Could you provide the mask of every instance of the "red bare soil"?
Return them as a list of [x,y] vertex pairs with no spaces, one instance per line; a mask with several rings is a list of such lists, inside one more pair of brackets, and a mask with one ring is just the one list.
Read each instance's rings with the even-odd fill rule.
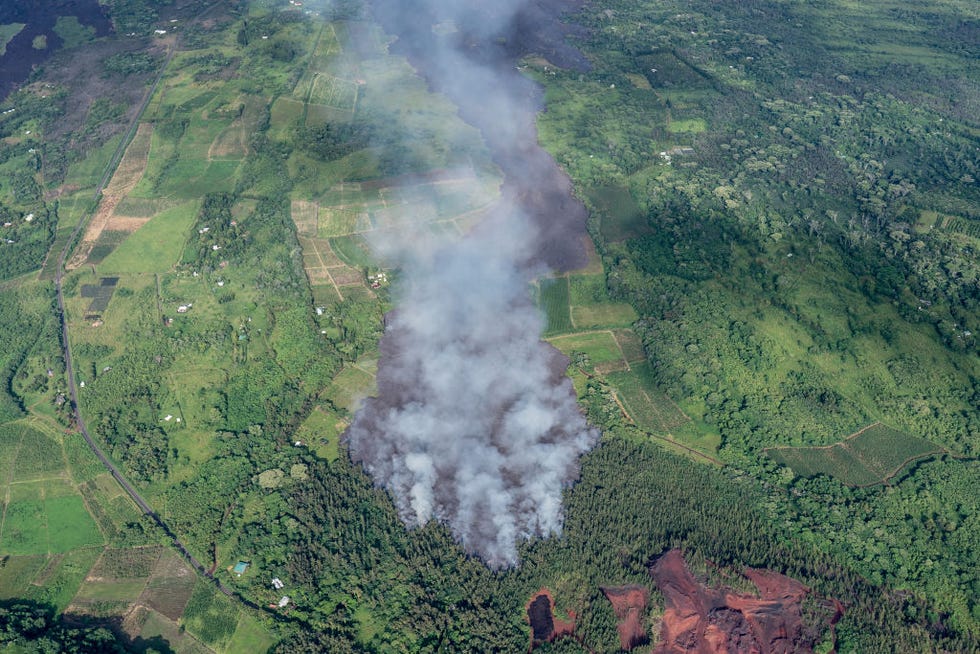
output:
[[611,603],[617,619],[617,630],[619,634],[621,649],[628,651],[640,645],[646,644],[649,640],[643,624],[643,619],[646,613],[649,596],[648,590],[641,586],[630,585],[621,587],[606,587],[600,588]]
[[544,642],[550,642],[560,637],[573,635],[575,626],[575,613],[569,612],[570,621],[562,621],[554,616],[554,599],[550,591],[546,588],[542,588],[527,602],[525,609],[532,629],[530,649],[533,649],[535,645]]
[[791,652],[812,652],[812,647],[804,632],[801,616],[801,602],[810,590],[796,580],[768,570],[748,569],[744,575],[759,588],[760,597],[736,593],[728,588],[710,588],[696,581],[688,568],[679,550],[670,550],[651,567],[651,574],[665,598],[665,610],[662,621],[660,641],[655,651],[659,654],[691,653],[712,654],[739,652],[758,654],[787,654]]

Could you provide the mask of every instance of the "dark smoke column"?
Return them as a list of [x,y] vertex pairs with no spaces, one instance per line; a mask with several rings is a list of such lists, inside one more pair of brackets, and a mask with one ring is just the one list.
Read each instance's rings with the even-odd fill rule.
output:
[[[487,8],[453,0],[410,3],[378,0],[374,11],[386,28],[400,36],[397,45],[435,89],[443,92],[460,107],[460,116],[480,129],[505,179],[500,203],[475,231],[458,241],[409,244],[403,235],[379,245],[387,258],[399,261],[403,272],[397,311],[391,315],[382,341],[377,397],[368,400],[345,435],[351,454],[393,498],[402,519],[410,528],[434,519],[447,524],[465,548],[496,569],[518,564],[517,546],[522,540],[559,534],[562,524],[561,493],[578,475],[578,457],[594,445],[599,435],[585,423],[564,370],[568,360],[541,340],[542,318],[528,296],[529,281],[546,267],[568,269],[583,264],[584,208],[570,195],[570,184],[551,158],[538,147],[533,123],[539,96],[531,83],[514,72],[513,52],[498,47],[522,24],[522,7],[512,1],[487,3]],[[437,38],[431,25],[449,19],[459,30],[454,38]]]

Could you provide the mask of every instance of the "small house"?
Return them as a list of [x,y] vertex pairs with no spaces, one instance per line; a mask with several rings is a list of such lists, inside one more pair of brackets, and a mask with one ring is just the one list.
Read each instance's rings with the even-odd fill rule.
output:
[[289,604],[290,600],[289,596],[284,596],[279,600],[278,605],[279,608],[284,608]]
[[277,577],[272,579],[272,585],[275,590],[279,590],[283,588],[285,584]]

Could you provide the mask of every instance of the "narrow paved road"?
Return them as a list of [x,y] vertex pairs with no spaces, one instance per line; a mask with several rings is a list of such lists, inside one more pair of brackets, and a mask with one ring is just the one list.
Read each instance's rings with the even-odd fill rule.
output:
[[[169,526],[153,509],[106,455],[90,435],[80,409],[69,336],[69,328],[63,293],[64,264],[78,238],[88,221],[81,219],[59,256],[55,280],[58,310],[61,326],[62,344],[72,411],[78,430],[92,451],[140,509],[155,522],[170,539],[174,548],[183,556],[185,560],[203,576],[213,581],[218,589],[227,596],[233,597],[254,609],[266,610],[262,607],[234,593],[213,576],[211,572],[194,557]],[[139,121],[146,109],[177,49],[176,44],[169,51],[153,83],[147,91],[140,107],[133,117],[126,133],[110,161],[94,195],[95,201],[100,198],[102,191],[109,181],[138,127]]]

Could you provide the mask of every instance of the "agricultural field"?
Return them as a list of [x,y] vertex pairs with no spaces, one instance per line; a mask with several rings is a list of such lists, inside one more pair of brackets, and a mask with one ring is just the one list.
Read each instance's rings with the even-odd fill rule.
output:
[[618,370],[625,370],[628,366],[623,353],[612,331],[606,330],[602,331],[577,333],[554,337],[547,341],[567,355],[577,352],[586,354],[597,370],[606,373]]
[[628,371],[613,372],[605,376],[616,391],[627,412],[637,426],[646,431],[656,434],[669,434],[691,420],[656,384],[649,363],[643,362],[632,365]]
[[131,234],[127,234],[124,240],[114,247],[112,252],[98,262],[98,271],[108,274],[167,272],[176,264],[179,259],[190,228],[193,223],[200,208],[200,202],[190,201],[161,212],[136,228]]
[[945,452],[942,448],[924,439],[912,436],[879,423],[875,423],[830,446],[817,447],[772,448],[765,451],[773,460],[792,469],[798,476],[811,477],[822,474],[833,477],[849,486],[867,486],[884,483],[891,483],[912,462]]
[[[296,440],[304,443],[315,451],[317,455],[329,461],[336,459],[339,454],[338,448],[340,436],[349,425],[350,418],[344,415],[345,409],[337,410],[330,405],[322,404],[314,407],[307,418],[295,433]],[[332,405],[333,399],[342,400],[348,396],[347,392],[337,389],[336,393],[328,390]]]
[[3,467],[0,485],[3,490],[3,513],[0,519],[0,553],[18,555],[36,555],[63,554],[75,549],[103,545],[104,538],[86,507],[83,498],[72,482],[59,438],[37,423],[33,425],[23,421],[0,425],[0,463]]
[[548,278],[540,280],[537,286],[538,305],[544,314],[546,326],[544,332],[545,337],[571,331],[573,327],[570,311],[569,285],[566,276],[557,278]]

